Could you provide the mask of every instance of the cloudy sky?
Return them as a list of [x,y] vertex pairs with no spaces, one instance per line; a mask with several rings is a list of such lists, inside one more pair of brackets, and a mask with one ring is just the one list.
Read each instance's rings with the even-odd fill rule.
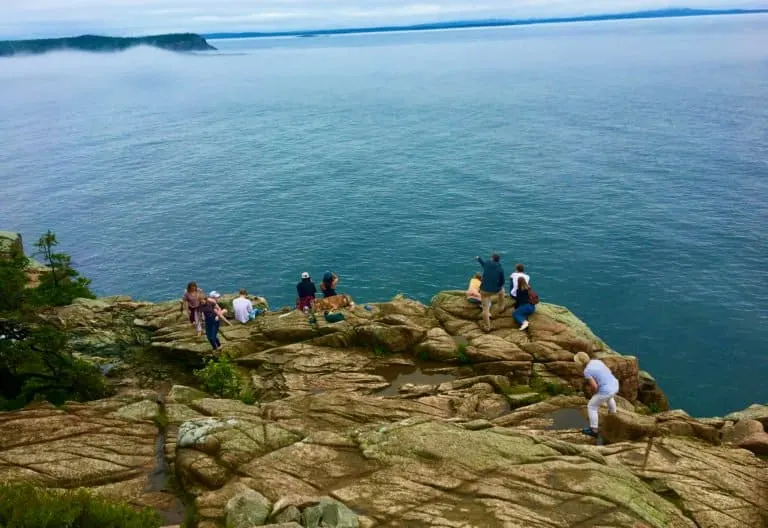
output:
[[619,12],[675,6],[698,7],[768,7],[768,0],[466,0],[0,0],[0,38],[60,36],[88,33],[127,35],[187,31],[200,32],[299,29],[417,23],[421,22],[502,17],[506,18],[574,15],[601,12]]

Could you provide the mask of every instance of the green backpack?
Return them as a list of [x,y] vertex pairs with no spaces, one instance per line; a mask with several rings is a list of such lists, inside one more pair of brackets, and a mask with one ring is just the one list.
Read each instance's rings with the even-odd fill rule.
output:
[[339,312],[334,312],[330,313],[325,311],[324,316],[326,321],[330,323],[334,323],[339,322],[345,320],[345,318],[343,314]]

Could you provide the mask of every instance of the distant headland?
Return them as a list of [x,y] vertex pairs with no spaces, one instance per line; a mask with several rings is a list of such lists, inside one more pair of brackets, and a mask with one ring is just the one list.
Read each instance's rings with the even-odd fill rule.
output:
[[67,50],[73,50],[93,52],[116,52],[143,45],[174,51],[183,52],[216,50],[201,35],[188,33],[186,34],[170,34],[130,38],[87,35],[77,37],[10,41],[0,41],[0,57],[6,56],[40,54],[56,51]]
[[492,19],[440,22],[409,25],[403,25],[326,29],[259,32],[224,32],[205,34],[205,38],[214,39],[253,38],[268,37],[284,37],[288,36],[305,37],[367,33],[379,33],[401,31],[423,31],[447,29],[456,29],[512,26],[597,21],[643,19],[723,15],[735,15],[768,13],[768,9],[704,9],[671,8],[667,9],[639,11],[635,12],[548,18],[510,19]]

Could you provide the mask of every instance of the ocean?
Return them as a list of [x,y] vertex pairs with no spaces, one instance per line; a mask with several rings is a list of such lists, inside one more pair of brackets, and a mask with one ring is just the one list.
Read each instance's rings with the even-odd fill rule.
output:
[[361,302],[386,300],[399,293],[427,302],[440,289],[464,289],[478,267],[472,257],[499,252],[508,275],[518,261],[524,263],[542,300],[568,306],[619,353],[635,355],[678,406],[696,415],[722,414],[768,397],[768,15],[752,15],[322,37],[211,41],[221,51],[207,55],[182,55],[146,48],[113,55],[70,53],[0,60],[0,229],[22,231],[28,251],[39,234],[50,228],[99,295],[126,294],[151,301],[179,297],[188,280],[196,280],[205,290],[233,291],[241,287],[268,298],[273,307],[293,304],[299,274],[308,270],[318,281],[326,269],[340,274],[339,289]]

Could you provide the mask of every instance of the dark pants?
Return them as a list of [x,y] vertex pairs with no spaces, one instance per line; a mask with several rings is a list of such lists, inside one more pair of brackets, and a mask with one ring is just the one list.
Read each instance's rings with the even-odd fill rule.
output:
[[519,325],[522,325],[525,320],[527,320],[527,317],[535,312],[535,306],[532,304],[524,304],[515,309],[513,315],[514,318]]
[[188,314],[190,323],[194,324],[196,321],[196,314],[198,309],[197,307],[193,308],[192,307],[188,307]]
[[212,318],[210,319],[206,319],[205,324],[206,336],[215,351],[222,346],[218,338],[218,334],[220,323],[221,322]]

